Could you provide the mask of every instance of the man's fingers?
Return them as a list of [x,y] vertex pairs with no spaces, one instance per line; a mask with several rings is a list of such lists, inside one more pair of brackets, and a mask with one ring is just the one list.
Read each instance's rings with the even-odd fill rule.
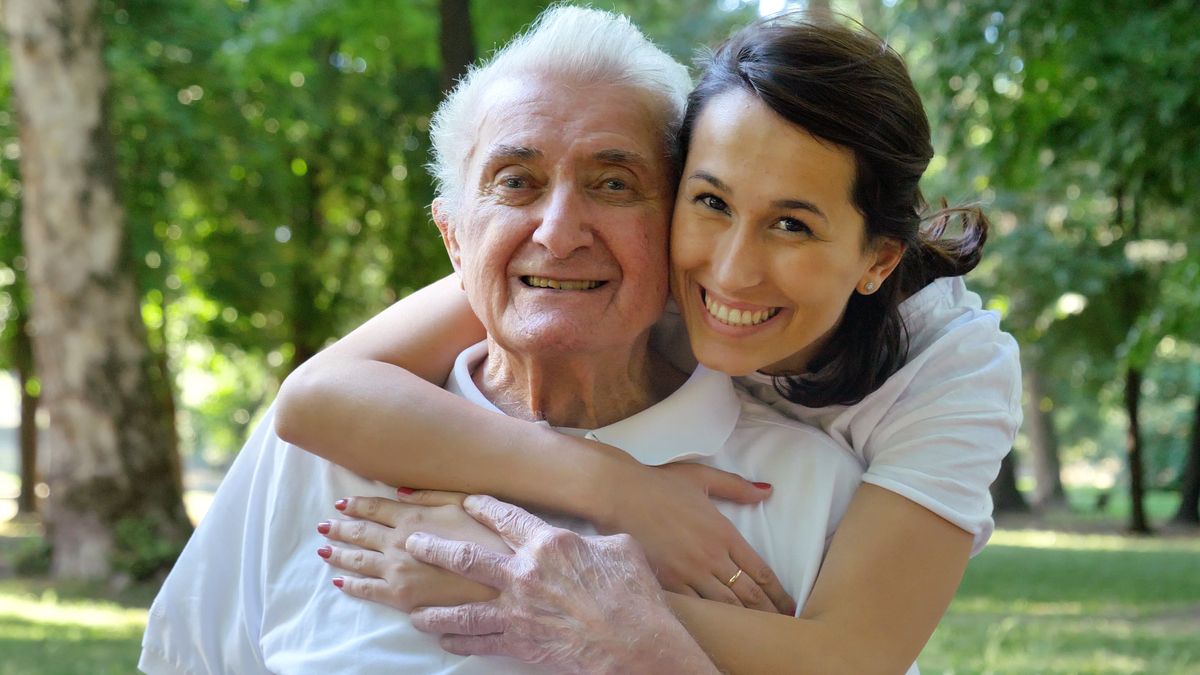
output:
[[423,632],[435,634],[453,634],[461,636],[475,636],[500,633],[504,630],[505,624],[499,608],[494,602],[481,602],[460,605],[452,607],[424,607],[414,610],[410,616],[413,626]]
[[507,585],[511,577],[506,565],[508,556],[503,556],[471,542],[452,541],[420,532],[411,535],[406,539],[405,547],[408,553],[415,559],[444,569],[477,582],[499,589]]
[[477,636],[465,635],[443,635],[439,640],[441,648],[449,653],[464,656],[478,655],[483,656],[511,656],[506,648],[504,635],[499,633]]
[[512,549],[516,549],[522,546],[539,532],[553,527],[519,507],[485,495],[471,495],[464,500],[464,509],[476,520],[498,533]]
[[760,502],[771,494],[771,486],[766,483],[754,483],[736,474],[700,464],[680,464],[668,466],[678,466],[677,472],[704,489],[710,498],[725,500],[741,504],[752,504]]
[[766,595],[773,607],[764,607],[769,611],[775,611],[787,615],[794,615],[797,608],[795,601],[790,597],[771,567],[743,540],[734,546],[731,552],[732,564],[743,571],[742,579],[747,579],[753,583],[753,588],[748,584],[740,587],[741,579],[734,584],[734,589],[743,600],[755,597],[755,591]]
[[339,547],[324,546],[318,549],[318,554],[332,566],[342,570],[369,577],[383,578],[383,557],[381,553],[364,549],[347,549]]
[[425,506],[439,506],[454,505],[461,506],[467,495],[464,493],[433,490],[417,490],[405,492],[407,488],[402,488],[397,489],[397,499],[405,504]]

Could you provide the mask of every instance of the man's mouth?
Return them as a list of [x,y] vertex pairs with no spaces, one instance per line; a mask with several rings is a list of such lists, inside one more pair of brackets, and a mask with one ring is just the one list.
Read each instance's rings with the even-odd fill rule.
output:
[[607,283],[606,281],[588,280],[567,280],[553,279],[531,275],[519,277],[525,285],[536,288],[546,288],[550,289],[571,291],[590,290],[597,288]]
[[741,327],[749,327],[761,324],[777,315],[780,311],[780,307],[769,307],[758,310],[741,309],[728,307],[715,299],[701,287],[701,296],[709,314],[722,324]]

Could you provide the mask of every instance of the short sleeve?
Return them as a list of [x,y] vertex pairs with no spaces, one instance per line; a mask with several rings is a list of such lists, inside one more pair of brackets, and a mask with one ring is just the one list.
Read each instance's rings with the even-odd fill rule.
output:
[[1002,459],[1009,452],[1022,419],[1019,352],[1015,340],[999,329],[996,316],[980,311],[970,319],[952,327],[909,363],[878,393],[888,403],[862,447],[869,466],[863,480],[910,499],[974,535],[973,555],[982,549],[993,531],[992,504],[989,488],[998,473]]
[[151,606],[138,667],[147,674],[267,673],[259,643],[263,602],[259,583],[268,490],[280,441],[273,433],[273,410],[262,420],[226,474],[204,519],[195,531]]

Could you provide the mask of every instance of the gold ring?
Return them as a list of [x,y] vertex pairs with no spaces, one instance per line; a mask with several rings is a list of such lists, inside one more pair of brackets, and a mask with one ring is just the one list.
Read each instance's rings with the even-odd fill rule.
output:
[[730,587],[739,579],[743,572],[743,571],[740,567],[735,574],[728,580],[726,585]]

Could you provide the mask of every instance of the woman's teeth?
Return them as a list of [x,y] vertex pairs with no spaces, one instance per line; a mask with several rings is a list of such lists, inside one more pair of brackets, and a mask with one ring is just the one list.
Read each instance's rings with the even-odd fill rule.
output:
[[779,313],[779,308],[772,308],[754,311],[730,308],[715,300],[710,296],[706,296],[706,306],[710,314],[720,322],[727,325],[748,327],[762,323]]
[[599,281],[581,280],[557,280],[534,276],[527,276],[522,278],[526,284],[533,287],[575,291],[576,290],[589,290],[597,287],[603,283]]

